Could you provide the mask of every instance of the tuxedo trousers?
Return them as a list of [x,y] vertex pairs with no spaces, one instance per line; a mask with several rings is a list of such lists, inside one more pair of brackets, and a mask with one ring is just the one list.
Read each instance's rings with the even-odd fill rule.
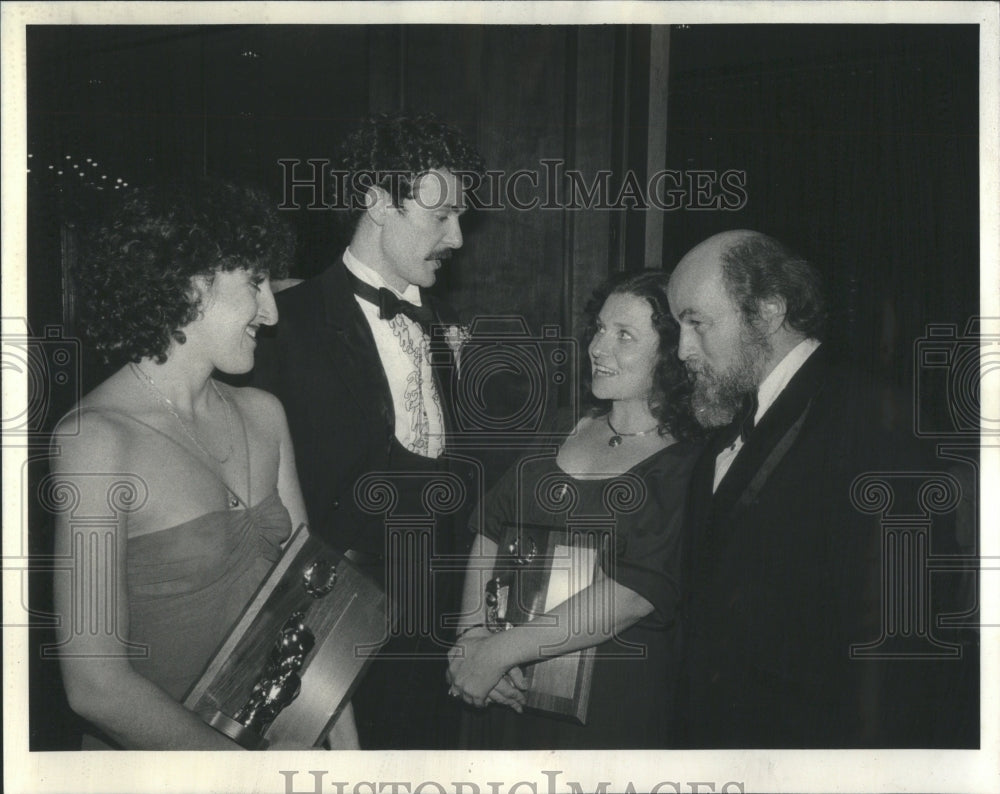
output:
[[457,745],[460,706],[448,696],[446,673],[450,638],[441,617],[457,610],[460,590],[459,573],[442,569],[434,563],[454,557],[456,537],[452,511],[436,514],[433,494],[442,488],[444,467],[439,461],[411,453],[394,440],[387,470],[369,474],[366,480],[372,502],[385,502],[385,532],[378,550],[370,538],[354,562],[385,587],[390,614],[388,641],[370,664],[352,698],[362,749],[454,749]]

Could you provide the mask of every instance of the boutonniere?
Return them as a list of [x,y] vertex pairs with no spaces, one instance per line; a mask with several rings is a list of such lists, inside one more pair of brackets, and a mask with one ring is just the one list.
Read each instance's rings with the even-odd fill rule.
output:
[[452,352],[454,358],[456,373],[460,379],[460,363],[461,349],[471,337],[471,333],[468,326],[460,325],[450,325],[445,331],[444,338]]

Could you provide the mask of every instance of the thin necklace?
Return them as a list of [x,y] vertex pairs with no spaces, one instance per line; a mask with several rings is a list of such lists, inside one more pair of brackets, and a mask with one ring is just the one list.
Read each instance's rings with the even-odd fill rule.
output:
[[226,410],[228,449],[224,457],[220,458],[214,454],[201,443],[193,429],[189,428],[188,424],[179,413],[171,400],[159,390],[154,381],[141,367],[134,363],[129,364],[138,379],[147,386],[160,400],[169,412],[178,422],[186,435],[197,447],[204,454],[220,464],[225,464],[231,457],[233,450],[233,437],[232,414],[230,406],[213,379],[209,379],[216,394],[222,402]]
[[623,433],[616,430],[610,420],[610,414],[605,415],[607,425],[614,435],[608,440],[608,445],[613,448],[617,447],[623,443],[623,437],[638,437],[645,436],[659,430],[660,426],[659,424],[647,430],[629,433]]

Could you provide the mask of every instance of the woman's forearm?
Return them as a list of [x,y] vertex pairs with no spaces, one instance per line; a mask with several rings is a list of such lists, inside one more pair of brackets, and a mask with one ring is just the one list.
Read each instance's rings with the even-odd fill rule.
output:
[[602,578],[531,623],[491,635],[485,629],[472,631],[461,637],[450,653],[449,681],[453,687],[467,702],[482,707],[506,674],[519,665],[550,658],[604,643],[654,609],[645,598],[607,578]]
[[552,610],[529,623],[492,636],[488,641],[506,669],[519,665],[550,658],[601,644],[609,640],[653,611],[652,605],[644,597],[608,578],[602,577]]
[[484,622],[485,618],[484,592],[486,583],[490,577],[495,563],[497,544],[492,540],[480,534],[477,534],[471,548],[464,582],[458,630]]
[[641,595],[607,577],[601,571],[593,583],[558,606],[527,624],[494,634],[478,628],[461,635],[461,629],[485,622],[484,587],[494,567],[497,548],[496,543],[480,535],[474,542],[466,572],[459,626],[461,636],[449,655],[449,684],[469,703],[482,707],[501,684],[504,674],[521,665],[558,656],[604,643],[654,610],[653,606]]
[[196,715],[179,704],[151,682],[134,672],[127,663],[116,665],[97,674],[82,666],[102,663],[95,659],[74,659],[63,662],[68,697],[73,710],[96,726],[126,749],[149,750],[241,750],[240,746],[208,726]]

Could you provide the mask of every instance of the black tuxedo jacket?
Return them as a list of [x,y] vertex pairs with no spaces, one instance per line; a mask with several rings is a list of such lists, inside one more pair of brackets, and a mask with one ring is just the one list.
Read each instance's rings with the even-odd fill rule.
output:
[[694,469],[688,503],[682,560],[685,655],[680,691],[682,736],[695,747],[824,747],[933,745],[933,719],[925,710],[907,711],[908,704],[925,704],[930,693],[919,687],[906,693],[906,675],[927,670],[912,660],[890,662],[850,659],[849,646],[877,641],[881,634],[881,517],[856,509],[851,500],[851,482],[864,472],[924,470],[926,463],[879,424],[877,399],[855,379],[833,366],[823,345],[800,368],[748,438],[713,495],[712,484],[719,443],[709,445]]
[[[385,471],[397,464],[399,446],[394,447],[394,412],[390,390],[369,325],[348,283],[346,267],[339,261],[317,276],[275,295],[280,317],[276,327],[260,330],[253,380],[254,384],[277,395],[284,404],[295,448],[297,468],[312,529],[338,548],[382,552],[385,517],[371,515],[360,508],[353,492],[359,478],[370,472]],[[447,429],[449,417],[452,354],[447,344],[435,334],[431,357]],[[454,311],[424,291],[421,300],[433,310],[440,323],[448,325],[455,323]]]

